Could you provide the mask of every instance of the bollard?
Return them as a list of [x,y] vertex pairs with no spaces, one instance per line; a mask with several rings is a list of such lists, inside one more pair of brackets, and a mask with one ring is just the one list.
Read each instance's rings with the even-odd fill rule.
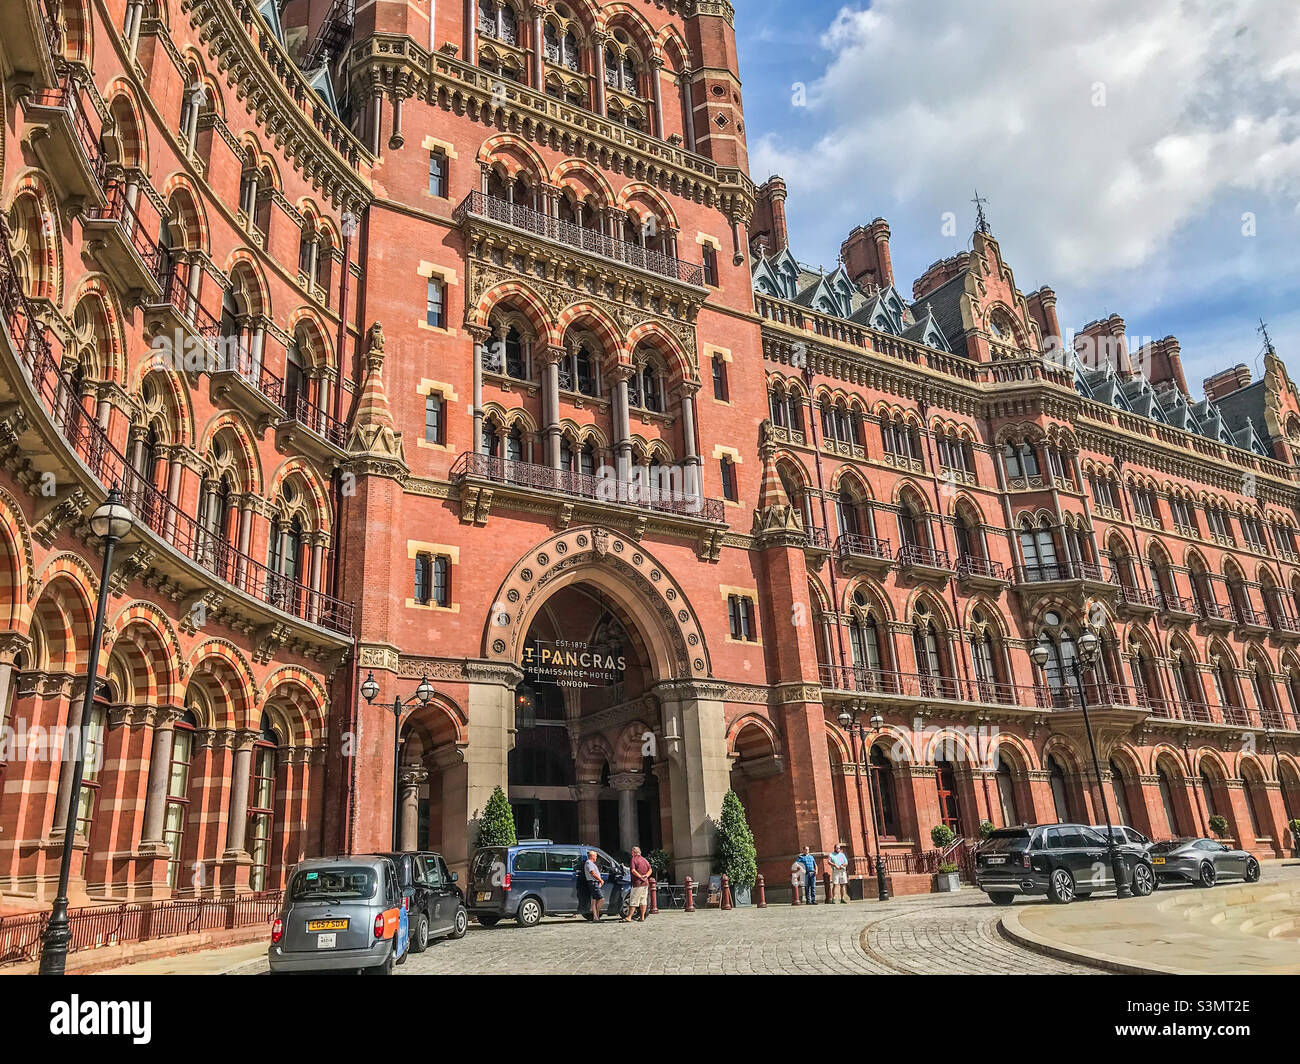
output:
[[649,881],[649,906],[647,911],[647,915],[658,915],[657,898],[657,880],[652,876]]
[[684,881],[685,899],[684,912],[692,914],[695,910],[693,894],[693,883],[691,877],[687,876]]
[[733,909],[732,899],[729,878],[725,873],[721,878],[721,899],[720,908],[723,910],[729,910]]
[[757,899],[756,908],[767,908],[765,896],[765,880],[763,875],[759,874],[756,881]]
[[829,871],[824,874],[824,887],[823,904],[830,904],[832,900],[831,888],[832,886],[832,876]]
[[792,892],[792,905],[797,906],[801,905],[802,874],[799,881],[796,881],[792,878],[791,888]]

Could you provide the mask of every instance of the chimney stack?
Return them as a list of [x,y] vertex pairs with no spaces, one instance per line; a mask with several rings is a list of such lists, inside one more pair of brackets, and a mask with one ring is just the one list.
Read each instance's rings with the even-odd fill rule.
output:
[[768,255],[775,255],[788,248],[788,233],[785,208],[787,189],[784,179],[779,176],[774,176],[757,189],[755,210],[750,225],[751,242],[764,248]]
[[1251,371],[1245,364],[1239,364],[1234,367],[1220,372],[1204,380],[1203,385],[1206,398],[1212,401],[1216,401],[1245,387],[1251,383]]
[[857,226],[841,246],[840,255],[850,279],[861,288],[884,288],[894,284],[890,246],[891,230],[886,220],[878,217],[867,226]]

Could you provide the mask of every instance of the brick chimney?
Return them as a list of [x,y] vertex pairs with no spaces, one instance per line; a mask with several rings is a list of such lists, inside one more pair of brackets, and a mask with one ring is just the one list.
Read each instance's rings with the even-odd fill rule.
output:
[[1144,346],[1137,354],[1134,360],[1136,364],[1153,384],[1172,383],[1180,393],[1189,398],[1190,396],[1180,357],[1180,344],[1174,336],[1168,336]]
[[1050,287],[1044,286],[1026,297],[1027,307],[1031,318],[1039,327],[1045,350],[1049,345],[1052,338],[1056,338],[1055,346],[1062,344],[1059,319],[1056,308],[1056,294]]
[[774,176],[756,190],[756,204],[750,227],[751,244],[763,246],[769,258],[788,248],[788,233],[785,208],[787,189],[784,179],[779,176]]
[[1251,371],[1245,364],[1239,364],[1234,367],[1220,372],[1204,380],[1203,385],[1206,398],[1212,401],[1216,401],[1225,396],[1237,391],[1251,383]]
[[938,261],[931,265],[913,287],[913,302],[918,301],[957,275],[969,266],[970,252],[963,252],[950,258]]
[[1101,369],[1109,365],[1118,374],[1126,377],[1132,375],[1134,368],[1127,348],[1125,320],[1113,313],[1107,318],[1094,321],[1084,326],[1074,337],[1074,349],[1084,367],[1091,370]]
[[886,288],[894,283],[890,250],[890,228],[885,219],[878,217],[867,226],[857,226],[841,246],[840,255],[850,279],[861,288]]

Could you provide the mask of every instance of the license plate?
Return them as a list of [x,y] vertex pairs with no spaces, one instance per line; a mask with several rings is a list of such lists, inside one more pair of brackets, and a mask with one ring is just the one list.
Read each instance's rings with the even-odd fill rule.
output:
[[485,902],[490,900],[493,892],[489,891],[479,891],[477,895],[477,900],[480,902]]
[[319,934],[316,942],[317,949],[331,949],[336,948],[337,933]]
[[336,931],[347,930],[349,925],[348,919],[326,919],[309,921],[306,929],[310,932]]
[[1007,860],[1005,856],[991,856],[986,858],[986,863],[990,865],[998,865],[1005,864]]
[[1156,857],[1152,859],[1152,864],[1162,865],[1166,863],[1165,858],[1161,857]]

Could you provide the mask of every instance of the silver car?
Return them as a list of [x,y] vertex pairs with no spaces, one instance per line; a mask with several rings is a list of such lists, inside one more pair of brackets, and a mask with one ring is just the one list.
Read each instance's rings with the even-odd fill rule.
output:
[[1207,888],[1222,880],[1242,880],[1248,883],[1256,882],[1260,877],[1259,861],[1247,851],[1235,849],[1215,840],[1202,838],[1184,838],[1153,844],[1150,849],[1150,856],[1158,878],[1167,881],[1176,880],[1195,884]]
[[405,963],[409,945],[409,915],[394,863],[390,858],[376,854],[304,860],[295,870],[285,892],[282,910],[273,924],[268,959],[272,974],[335,971],[349,971],[367,974],[391,974],[394,964]]

